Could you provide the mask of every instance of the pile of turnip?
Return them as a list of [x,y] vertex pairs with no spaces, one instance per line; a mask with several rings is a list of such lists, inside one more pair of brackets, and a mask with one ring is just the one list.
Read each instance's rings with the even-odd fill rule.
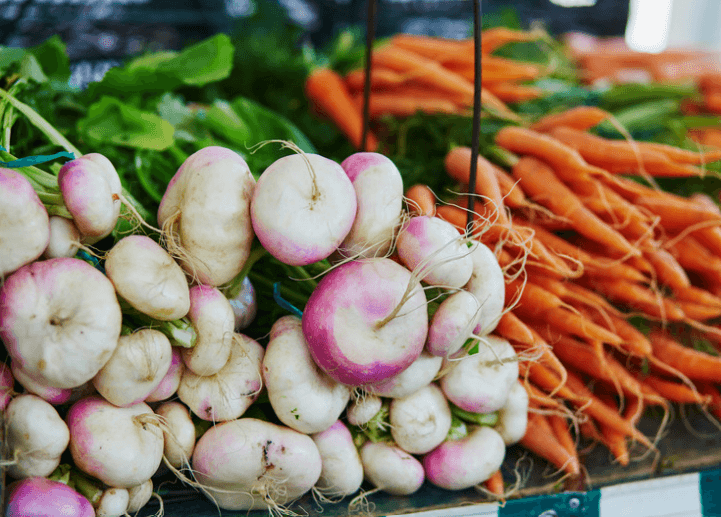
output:
[[[341,163],[297,150],[280,158],[255,179],[242,157],[229,149],[209,146],[188,157],[170,182],[157,212],[158,230],[147,224],[137,225],[131,235],[114,232],[124,199],[116,168],[101,154],[89,154],[63,164],[58,175],[36,176],[0,168],[0,337],[10,359],[0,372],[0,399],[4,422],[3,463],[13,481],[8,489],[6,515],[76,515],[121,516],[137,511],[152,499],[154,478],[172,473],[223,509],[286,512],[305,493],[323,502],[352,504],[376,491],[409,496],[427,482],[451,491],[478,487],[501,467],[507,446],[520,440],[526,431],[527,395],[518,379],[518,357],[509,342],[491,334],[504,312],[504,275],[492,251],[440,218],[415,215],[405,206],[400,172],[389,159],[378,153],[355,153]],[[259,258],[280,266],[268,281],[302,293],[264,336],[244,333],[256,316],[272,309],[258,302],[248,272]],[[111,240],[105,251],[93,246]]]

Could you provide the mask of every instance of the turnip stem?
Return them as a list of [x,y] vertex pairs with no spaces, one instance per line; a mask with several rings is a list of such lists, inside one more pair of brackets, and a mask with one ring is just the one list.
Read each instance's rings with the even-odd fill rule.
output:
[[[308,299],[302,295],[287,288],[288,287],[281,286],[281,294],[286,300],[299,306],[299,308],[304,307],[307,303]],[[258,274],[251,271],[248,275],[254,285],[261,285],[263,286],[272,292],[273,288],[274,282]]]
[[142,325],[159,331],[166,335],[173,345],[185,348],[191,348],[195,345],[197,338],[197,334],[192,324],[186,317],[170,321],[161,321],[153,318],[132,308],[123,300],[121,305],[124,315],[128,316]]
[[61,194],[57,193],[40,192],[36,192],[39,198],[46,207],[49,205],[64,206],[64,201]]
[[477,425],[495,426],[498,421],[498,412],[486,413],[474,413],[463,410],[454,405],[451,404],[451,411],[453,415],[462,420]]
[[100,499],[103,493],[103,490],[99,482],[95,482],[81,473],[76,469],[72,469],[70,472],[70,480],[68,484],[87,499],[91,504],[96,505]]
[[224,287],[222,291],[228,299],[233,299],[243,290],[243,281],[250,272],[255,263],[269,253],[255,240],[251,249],[250,254],[239,274]]

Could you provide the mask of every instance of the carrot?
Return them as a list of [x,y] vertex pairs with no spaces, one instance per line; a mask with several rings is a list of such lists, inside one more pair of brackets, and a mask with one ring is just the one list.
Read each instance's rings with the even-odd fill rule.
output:
[[[439,98],[424,98],[410,95],[406,95],[400,92],[390,93],[377,93],[375,92],[371,94],[369,102],[369,114],[372,119],[378,119],[383,116],[388,115],[403,117],[410,116],[418,112],[431,113],[459,114],[466,114],[465,110],[460,108],[450,100]],[[358,95],[353,99],[357,106],[362,106],[362,96]]]
[[483,108],[491,112],[496,115],[511,121],[520,122],[522,121],[521,117],[511,110],[502,100],[497,97],[486,88],[482,86],[481,91],[481,103]]
[[[694,231],[693,234],[704,246],[717,255],[721,255],[721,226],[710,226]],[[721,214],[719,207],[708,195],[700,193],[694,193],[689,199],[717,214]]]
[[485,85],[489,92],[505,103],[518,103],[537,99],[542,97],[546,94],[542,89],[532,86],[512,83],[510,82],[496,82]]
[[676,240],[668,248],[670,252],[674,254],[679,264],[686,270],[696,272],[703,276],[713,279],[716,283],[721,282],[721,258],[712,253],[706,248],[692,235],[686,235],[681,240]]
[[[305,91],[307,96],[320,112],[331,119],[356,148],[360,149],[363,129],[363,119],[361,110],[355,105],[340,75],[328,68],[316,68],[307,78],[305,84]],[[367,135],[366,151],[375,151],[378,147],[378,140],[370,131]]]
[[642,332],[619,315],[608,311],[602,314],[598,311],[592,311],[585,307],[581,308],[577,306],[575,308],[581,312],[592,321],[607,328],[623,339],[621,346],[625,353],[638,357],[647,357],[651,355],[652,351],[651,343]]
[[544,34],[542,31],[521,31],[499,26],[483,31],[481,38],[482,53],[489,54],[504,45],[516,42],[525,42],[534,41],[542,38]]
[[525,382],[524,379],[519,377],[519,379],[524,385],[529,397],[529,401],[532,401],[537,407],[553,409],[562,410],[566,407],[557,399],[553,398],[545,393],[533,384],[529,382]]
[[561,182],[552,169],[538,159],[527,156],[520,159],[513,167],[513,176],[520,180],[525,192],[535,201],[545,206],[558,215],[570,220],[572,226],[580,234],[614,249],[625,255],[640,255],[641,252],[632,245],[619,233],[597,217],[594,213],[587,209],[573,192]]
[[568,453],[572,457],[579,461],[576,443],[570,431],[570,428],[565,418],[556,414],[551,414],[546,416],[556,438]]
[[564,301],[576,300],[589,306],[596,308],[601,311],[607,311],[619,314],[619,311],[611,305],[601,296],[572,282],[565,281],[561,281],[541,275],[528,275],[531,282],[553,293]]
[[390,39],[391,45],[413,52],[435,61],[441,61],[459,53],[463,54],[467,54],[471,51],[470,59],[473,60],[472,49],[473,51],[472,40],[459,40],[436,38],[422,35],[402,34],[397,34]]
[[532,333],[528,328],[518,317],[514,315],[512,311],[508,311],[503,314],[498,323],[494,332],[500,336],[510,341],[516,341],[523,344],[532,345],[534,344],[534,337]]
[[526,198],[525,194],[520,185],[504,170],[499,167],[494,169],[505,204],[512,208],[518,208],[527,207],[530,205]]
[[664,363],[676,369],[692,380],[716,382],[721,382],[721,358],[687,347],[670,337],[667,333],[656,330],[649,334],[654,356]]
[[411,215],[417,215],[434,217],[436,210],[436,198],[433,192],[427,185],[419,184],[415,184],[407,189],[405,195],[408,202]]
[[[527,81],[532,81],[538,79],[543,73],[542,69],[537,65],[498,57],[484,56],[482,62],[482,74],[481,81],[484,86],[489,86],[494,84]],[[447,69],[464,77],[469,81],[474,82],[474,62],[458,56],[450,56],[442,60],[443,66]]]
[[560,126],[565,126],[584,131],[590,129],[609,117],[609,112],[593,106],[578,106],[563,111],[559,113],[554,113],[543,116],[529,127],[531,130],[543,133]]
[[676,302],[679,307],[689,319],[696,321],[701,322],[721,316],[721,308],[710,306],[692,301],[686,300],[678,300],[677,298]]
[[514,153],[533,156],[549,164],[563,181],[572,181],[592,176],[607,176],[608,174],[605,170],[588,164],[577,151],[546,134],[537,132],[526,128],[515,126],[505,126],[496,133],[495,142],[500,146]]
[[674,296],[677,300],[681,300],[699,303],[714,308],[721,308],[721,297],[715,295],[701,288],[691,285],[681,289],[674,290]]
[[690,281],[684,269],[673,256],[673,255],[666,250],[660,248],[650,247],[644,248],[644,256],[651,264],[654,268],[658,280],[664,285],[668,286],[675,292],[682,292],[691,286]]
[[574,476],[579,475],[580,471],[580,466],[578,460],[572,455],[567,450],[559,441],[556,437],[550,424],[545,416],[533,412],[529,412],[527,430],[524,436],[519,442],[522,446],[541,457],[545,459],[556,467]]
[[666,399],[672,402],[680,403],[701,404],[707,404],[709,401],[709,397],[703,395],[697,391],[695,391],[685,384],[667,380],[653,375],[638,377],[643,384]]
[[686,199],[666,193],[657,193],[649,196],[639,196],[632,200],[637,205],[659,216],[661,225],[669,232],[678,232],[686,230],[689,227],[702,223],[714,224],[721,225],[721,215],[712,212]]
[[650,142],[636,142],[643,149],[649,149],[664,154],[672,161],[683,164],[697,165],[721,160],[721,150],[710,151],[706,152],[696,152],[665,144]]
[[[643,255],[629,257],[622,254],[617,250],[605,246],[597,241],[581,236],[569,236],[569,240],[578,246],[583,248],[588,252],[593,255],[595,254],[598,258],[604,258],[607,260],[611,260],[614,265],[617,263],[632,267],[643,276],[642,282],[650,280],[655,274],[655,270],[650,262],[643,257]],[[639,248],[644,248],[648,246],[648,242],[639,242]],[[628,275],[622,275],[618,274],[614,277],[624,278]]]
[[503,497],[505,490],[504,483],[501,471],[497,470],[486,480],[483,482],[486,489],[494,495],[498,497]]
[[[552,347],[544,340],[542,336],[531,327],[526,326],[533,336],[534,341],[531,347],[522,344],[514,343],[514,349],[519,353],[520,351],[529,350],[541,355],[538,360],[552,370],[559,379],[559,386],[564,386],[567,372],[565,367],[553,352]],[[551,391],[551,395],[555,395],[555,391]]]
[[[371,74],[371,88],[374,90],[380,90],[387,88],[395,87],[402,84],[406,81],[406,77],[392,70],[380,67],[374,67]],[[362,69],[354,69],[345,76],[345,82],[349,90],[353,92],[363,92],[365,85],[365,71]]]
[[707,409],[718,419],[721,419],[721,393],[717,387],[709,383],[699,383],[697,386],[700,393],[707,397],[710,402]]
[[[627,466],[630,461],[630,455],[625,436],[619,432],[602,423],[598,425],[601,436],[601,441],[611,452],[618,463],[623,466]],[[605,395],[599,395],[599,399],[607,405],[617,411],[620,410],[613,399],[609,396]]]

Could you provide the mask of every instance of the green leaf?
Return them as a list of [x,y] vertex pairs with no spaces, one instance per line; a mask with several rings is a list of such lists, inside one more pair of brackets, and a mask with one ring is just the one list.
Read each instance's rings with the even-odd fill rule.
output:
[[20,71],[21,76],[31,79],[39,83],[45,83],[48,79],[36,57],[32,54],[28,53],[21,59],[19,73]]
[[86,117],[78,121],[78,129],[92,145],[109,143],[119,146],[158,150],[165,150],[173,144],[174,126],[167,121],[152,113],[146,112],[125,104],[117,98],[104,96],[101,100],[90,106]]
[[224,79],[230,75],[233,63],[234,48],[228,36],[224,34],[219,34],[211,38],[185,49],[177,56],[158,65],[158,71],[167,73],[181,80],[185,85],[202,86],[206,84]]
[[252,137],[259,134],[259,128],[257,123],[252,119],[249,119],[253,127],[244,121],[227,101],[223,100],[216,100],[211,107],[205,114],[205,122],[212,131],[229,141],[242,146],[249,145]]
[[66,80],[70,77],[71,73],[69,62],[69,58],[66,51],[66,46],[58,35],[54,35],[41,44],[30,49],[30,51],[37,61],[45,74],[50,78]]

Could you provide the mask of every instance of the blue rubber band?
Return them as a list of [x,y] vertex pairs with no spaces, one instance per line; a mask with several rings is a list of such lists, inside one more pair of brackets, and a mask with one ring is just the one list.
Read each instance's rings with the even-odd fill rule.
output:
[[[6,162],[4,161],[0,161],[0,166],[11,168],[18,168],[30,166],[48,162],[60,158],[67,158],[71,160],[75,160],[75,154],[71,152],[62,151],[51,155],[41,155],[22,158]],[[4,152],[9,152],[2,146],[0,146],[0,150]]]
[[273,283],[273,297],[276,303],[281,307],[286,310],[287,310],[296,316],[302,319],[303,312],[291,304],[286,300],[282,298],[280,291],[280,282]]

